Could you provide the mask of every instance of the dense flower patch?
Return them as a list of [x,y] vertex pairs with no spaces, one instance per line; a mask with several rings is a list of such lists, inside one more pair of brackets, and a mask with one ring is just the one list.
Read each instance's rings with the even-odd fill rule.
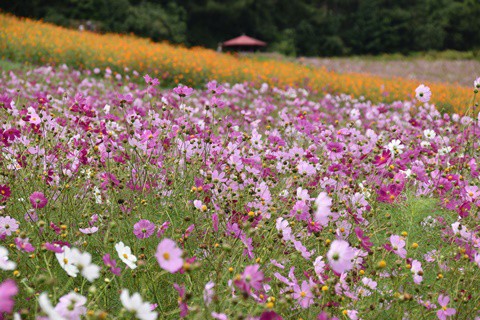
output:
[[[56,64],[66,63],[71,66],[90,69],[111,67],[114,72],[124,73],[125,68],[134,69],[142,73],[161,74],[162,85],[166,86],[181,83],[197,87],[205,85],[205,79],[216,79],[217,81],[235,83],[246,81],[252,81],[259,85],[264,82],[275,86],[288,86],[307,87],[315,91],[337,94],[347,93],[357,97],[363,96],[375,102],[392,102],[398,100],[404,100],[411,96],[418,84],[414,81],[399,78],[389,79],[361,74],[340,74],[317,68],[310,67],[288,62],[269,60],[261,61],[254,59],[236,57],[200,48],[187,49],[166,44],[153,43],[149,40],[130,36],[123,36],[112,34],[103,35],[66,29],[42,22],[16,18],[8,15],[0,15],[0,57],[16,61],[43,64],[47,63]],[[464,113],[468,108],[470,89],[457,85],[438,84],[428,84],[436,93],[431,99],[438,107],[453,112]]]
[[[220,84],[211,80],[203,90],[179,86],[170,91],[160,91],[157,79],[145,76],[145,86],[130,81],[134,74],[116,78],[107,73],[103,79],[65,67],[42,67],[26,72],[4,73],[0,79],[1,146],[0,179],[0,314],[31,319],[163,319],[167,318],[262,319],[421,319],[474,318],[479,315],[479,266],[478,207],[480,203],[477,119],[439,113],[431,104],[414,100],[381,105],[343,95],[319,97],[306,90],[246,84]],[[431,90],[421,86],[415,95],[426,102]]]

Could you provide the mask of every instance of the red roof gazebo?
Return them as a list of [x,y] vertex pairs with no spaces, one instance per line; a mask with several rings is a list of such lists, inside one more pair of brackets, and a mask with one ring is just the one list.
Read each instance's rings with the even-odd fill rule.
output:
[[252,51],[259,48],[264,47],[268,44],[267,43],[251,37],[245,35],[241,35],[241,36],[231,39],[227,41],[223,42],[222,46],[234,49],[236,49],[244,51]]

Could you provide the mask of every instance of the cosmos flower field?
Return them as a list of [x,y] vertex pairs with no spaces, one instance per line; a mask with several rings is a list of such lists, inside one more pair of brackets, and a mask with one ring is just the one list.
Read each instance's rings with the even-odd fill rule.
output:
[[[209,82],[205,87],[194,89],[180,85],[171,90],[160,88],[158,79],[127,70],[123,76],[104,69],[78,71],[64,65],[3,72],[0,81],[0,290],[0,319],[366,319],[474,319],[479,316],[480,250],[478,219],[480,200],[478,156],[478,118],[441,113],[427,101],[437,93],[419,85],[413,99],[382,105],[344,95],[318,95],[305,89],[277,88],[266,84]],[[477,96],[472,85],[470,98]]]

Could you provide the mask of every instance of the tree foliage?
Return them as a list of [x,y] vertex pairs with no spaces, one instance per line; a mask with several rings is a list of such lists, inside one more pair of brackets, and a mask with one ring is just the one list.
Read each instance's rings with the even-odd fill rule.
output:
[[0,8],[17,15],[43,19],[63,26],[77,27],[81,24],[100,32],[110,32],[133,33],[159,41],[165,40],[190,46],[197,45],[216,48],[218,43],[244,33],[268,42],[270,49],[293,55],[323,56],[357,54],[404,53],[415,51],[442,50],[471,50],[480,48],[480,1],[476,0],[270,0],[81,0],[17,0],[0,2]]

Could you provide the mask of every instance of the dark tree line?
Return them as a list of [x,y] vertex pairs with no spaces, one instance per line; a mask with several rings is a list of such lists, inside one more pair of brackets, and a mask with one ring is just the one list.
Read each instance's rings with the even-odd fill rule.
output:
[[269,43],[269,49],[293,55],[321,56],[388,53],[406,53],[414,51],[440,50],[451,49],[463,51],[480,49],[480,0],[176,0],[16,0],[12,1],[0,1],[0,8],[17,15],[43,19],[64,26],[77,27],[81,24],[100,32],[134,33],[157,41],[165,40],[190,46],[197,45],[216,48],[218,43],[244,33],[256,37]]

